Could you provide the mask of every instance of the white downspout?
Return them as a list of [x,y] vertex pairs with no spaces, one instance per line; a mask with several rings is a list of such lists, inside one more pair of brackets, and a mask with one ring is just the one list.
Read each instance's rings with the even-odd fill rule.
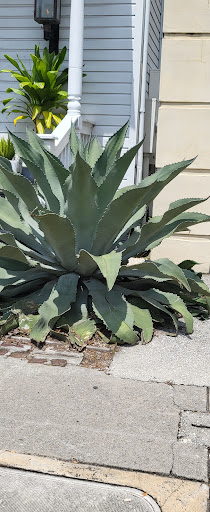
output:
[[82,86],[83,64],[83,52],[84,30],[84,0],[71,0],[70,23],[69,53],[69,60],[68,83],[68,108],[67,115],[78,118],[81,116],[81,108]]
[[[147,77],[148,55],[148,46],[149,40],[150,22],[151,0],[145,0],[146,2],[145,14],[144,33],[143,59],[142,64],[142,70],[141,91],[140,104],[140,108],[139,115],[140,113],[139,128],[139,135],[138,137],[140,142],[144,137],[145,133],[144,132],[145,119],[146,97]],[[138,153],[137,166],[137,174],[136,176],[137,184],[141,182],[142,178],[143,170],[143,153],[144,149],[142,145]]]

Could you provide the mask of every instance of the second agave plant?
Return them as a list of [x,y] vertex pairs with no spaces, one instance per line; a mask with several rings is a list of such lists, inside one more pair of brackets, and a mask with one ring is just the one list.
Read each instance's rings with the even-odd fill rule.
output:
[[[0,157],[0,187],[6,196],[0,198],[0,222],[1,226],[0,241],[0,307],[2,314],[1,325],[11,317],[32,308],[33,314],[33,324],[30,337],[41,343],[52,329],[62,328],[66,330],[72,343],[78,344],[79,338],[90,339],[97,329],[104,330],[108,338],[131,344],[151,341],[154,323],[171,324],[177,333],[179,316],[184,318],[187,332],[193,333],[193,315],[207,318],[210,308],[210,292],[198,273],[193,271],[194,261],[186,261],[177,265],[165,258],[154,261],[144,257],[164,239],[196,223],[210,221],[210,216],[192,212],[193,208],[207,199],[187,198],[173,202],[162,216],[154,217],[145,223],[145,213],[148,206],[167,184],[189,165],[192,160],[169,165],[143,180],[140,184],[118,189],[141,143],[121,155],[127,124],[109,139],[104,151],[95,137],[84,146],[72,128],[71,139],[72,165],[68,170],[48,150],[33,132],[28,131],[28,143],[10,134],[16,152],[25,163],[35,179],[34,186],[22,176],[13,175],[9,161]],[[129,266],[129,260],[136,257],[143,259]]]

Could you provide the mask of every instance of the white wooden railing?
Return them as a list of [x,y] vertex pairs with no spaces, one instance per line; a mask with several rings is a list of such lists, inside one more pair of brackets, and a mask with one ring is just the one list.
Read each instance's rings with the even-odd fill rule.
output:
[[71,129],[71,125],[74,124],[76,131],[78,135],[84,142],[88,142],[90,136],[92,132],[93,126],[89,121],[83,120],[81,116],[79,117],[72,117],[67,114],[64,118],[51,134],[47,134],[39,135],[44,141],[48,147],[51,152],[60,159],[64,166],[68,169],[71,164],[71,159],[69,141],[70,133]]

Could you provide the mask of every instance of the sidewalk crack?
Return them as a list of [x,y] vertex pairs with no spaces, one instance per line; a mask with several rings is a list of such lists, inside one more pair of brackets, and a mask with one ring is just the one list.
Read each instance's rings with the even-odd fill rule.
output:
[[210,412],[210,408],[209,410],[210,406],[210,389],[208,386],[207,388],[207,396],[206,411],[209,412]]
[[183,482],[181,482],[181,484],[176,487],[177,488],[173,490],[169,496],[167,496],[166,500],[161,504],[161,508],[162,507],[169,501],[173,494],[174,494],[178,491],[179,491],[182,486],[183,486]]
[[174,460],[175,457],[174,452],[174,444],[176,443],[172,443],[171,447],[172,451],[172,462],[171,466],[170,475],[174,476],[173,475]]

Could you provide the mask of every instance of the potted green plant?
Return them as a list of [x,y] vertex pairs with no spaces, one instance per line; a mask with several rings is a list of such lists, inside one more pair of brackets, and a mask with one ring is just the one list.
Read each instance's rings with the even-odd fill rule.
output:
[[8,160],[12,160],[14,158],[15,154],[14,146],[10,138],[6,139],[3,136],[0,140],[0,156],[1,156],[8,159]]
[[66,46],[56,56],[54,52],[49,54],[48,48],[44,48],[42,58],[40,53],[39,46],[35,45],[35,53],[30,55],[33,63],[31,72],[28,71],[23,63],[18,56],[16,60],[5,54],[5,58],[14,66],[15,70],[3,69],[0,72],[7,72],[11,73],[12,78],[15,78],[19,84],[19,88],[10,87],[5,91],[8,93],[14,93],[16,97],[10,97],[3,100],[4,107],[2,113],[8,111],[8,115],[14,112],[18,114],[14,121],[15,127],[18,120],[30,118],[34,123],[38,134],[43,134],[46,130],[52,130],[58,125],[65,114],[67,109],[67,91],[63,89],[68,77],[68,69],[64,69],[60,74],[59,70],[66,56]]
[[5,158],[11,161],[12,168],[14,173],[16,173],[20,172],[21,168],[20,162],[20,158],[16,155],[15,154],[14,146],[10,138],[8,137],[6,140],[3,136],[0,140],[0,156]]

